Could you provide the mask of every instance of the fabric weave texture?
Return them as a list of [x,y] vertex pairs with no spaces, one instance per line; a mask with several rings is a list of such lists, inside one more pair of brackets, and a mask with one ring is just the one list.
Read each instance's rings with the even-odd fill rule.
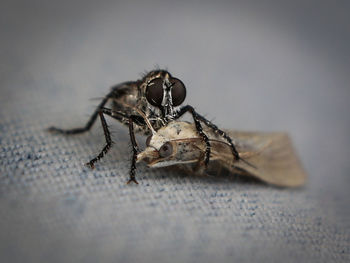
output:
[[[350,39],[348,15],[343,13],[344,8],[320,7],[319,14],[306,14],[302,1],[296,1],[298,8],[274,5],[249,5],[242,1],[215,4],[209,2],[201,4],[152,1],[148,4],[141,2],[118,3],[86,1],[41,2],[36,1],[14,3],[6,0],[0,14],[5,23],[1,23],[0,104],[0,262],[279,262],[350,262],[349,155],[349,60],[348,46]],[[115,144],[108,155],[91,170],[83,165],[100,151],[105,143],[99,120],[87,134],[68,136],[50,134],[45,129],[52,125],[64,128],[83,126],[99,101],[91,98],[103,97],[115,83],[139,78],[138,72],[153,69],[156,63],[169,67],[169,71],[187,85],[188,97],[186,101],[220,127],[230,129],[273,131],[288,131],[309,175],[308,183],[300,189],[277,188],[235,176],[208,177],[188,176],[174,169],[150,169],[140,163],[136,175],[140,185],[127,185],[131,154],[127,128],[107,118]],[[325,26],[337,25],[337,31],[332,31]],[[137,135],[137,139],[142,145],[146,138]]]

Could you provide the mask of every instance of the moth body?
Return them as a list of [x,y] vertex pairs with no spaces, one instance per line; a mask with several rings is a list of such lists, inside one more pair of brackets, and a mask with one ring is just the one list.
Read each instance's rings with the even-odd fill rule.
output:
[[306,174],[293,148],[292,143],[289,137],[286,133],[276,132],[269,133],[255,132],[225,131],[233,140],[240,157],[238,160],[232,158],[232,152],[229,144],[225,141],[216,133],[208,129],[204,129],[210,141],[211,149],[209,166],[206,169],[203,160],[206,147],[204,142],[197,132],[194,124],[186,122],[173,121],[156,131],[147,141],[147,148],[137,156],[137,161],[144,160],[149,167],[165,167],[173,165],[180,165],[188,169],[192,169],[196,173],[210,173],[214,175],[224,168],[233,174],[241,174],[249,176],[253,176],[267,183],[279,186],[286,186],[290,187],[303,185],[306,179]]

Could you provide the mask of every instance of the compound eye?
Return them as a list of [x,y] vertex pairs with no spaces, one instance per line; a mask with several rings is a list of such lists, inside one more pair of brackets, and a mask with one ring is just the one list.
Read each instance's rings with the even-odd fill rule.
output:
[[186,90],[185,86],[181,80],[174,78],[173,78],[171,82],[172,83],[172,87],[171,91],[172,97],[173,106],[178,106],[184,102],[186,95]]
[[171,143],[169,142],[166,143],[160,148],[159,153],[160,157],[165,158],[171,156],[173,152],[173,148]]
[[163,81],[161,78],[157,78],[150,81],[151,82],[147,85],[146,94],[146,98],[148,102],[154,106],[159,107],[160,107],[163,100]]

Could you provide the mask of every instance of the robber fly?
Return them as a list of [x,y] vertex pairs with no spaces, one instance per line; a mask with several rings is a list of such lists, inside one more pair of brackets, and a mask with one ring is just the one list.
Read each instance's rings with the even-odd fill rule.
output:
[[[135,132],[139,132],[149,136],[150,133],[149,128],[146,124],[143,115],[148,119],[155,130],[167,125],[171,121],[178,119],[187,112],[192,115],[198,135],[205,143],[204,160],[205,165],[209,164],[210,150],[210,143],[207,135],[203,132],[202,123],[227,141],[230,146],[234,159],[239,160],[239,155],[232,141],[229,136],[215,125],[195,111],[191,105],[181,106],[185,99],[186,95],[186,89],[184,84],[180,79],[173,77],[167,70],[154,70],[145,75],[141,80],[124,82],[112,87],[110,92],[102,100],[84,127],[66,130],[50,126],[49,131],[65,134],[78,134],[88,131],[92,126],[98,117],[100,118],[104,133],[106,144],[98,155],[87,163],[89,167],[94,168],[95,163],[106,155],[111,147],[112,141],[108,126],[104,116],[109,116],[128,126],[133,152],[130,171],[130,178],[128,184],[132,181],[137,183],[135,176],[135,168],[137,154],[139,151],[137,143],[135,139]],[[108,103],[112,103],[109,108],[105,107]]]
[[263,181],[277,186],[290,187],[300,186],[305,183],[306,175],[301,164],[293,149],[291,141],[286,133],[271,133],[228,131],[226,132],[235,142],[235,146],[241,159],[237,160],[230,158],[232,155],[230,145],[214,132],[207,129],[203,129],[210,141],[211,147],[210,165],[207,167],[203,165],[203,157],[205,153],[205,144],[196,131],[195,125],[187,122],[173,121],[156,131],[151,129],[153,134],[147,138],[147,148],[137,156],[137,161],[145,161],[149,167],[165,167],[173,165],[178,165],[182,168],[193,173],[202,175],[207,174],[216,175],[220,170],[225,169],[234,174],[240,174],[253,176]]

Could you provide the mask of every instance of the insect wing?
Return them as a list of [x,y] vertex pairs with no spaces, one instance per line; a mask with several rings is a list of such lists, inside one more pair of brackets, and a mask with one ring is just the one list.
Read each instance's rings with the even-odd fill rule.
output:
[[293,148],[292,143],[289,137],[286,133],[271,133],[249,132],[227,131],[228,134],[234,139],[236,148],[242,160],[234,161],[232,157],[232,153],[229,145],[223,143],[218,141],[211,141],[212,147],[211,149],[213,157],[220,160],[220,163],[228,169],[234,172],[236,168],[242,169],[247,172],[247,174],[254,176],[268,183],[280,186],[286,186],[288,187],[299,186],[305,183],[306,178],[306,174]]

